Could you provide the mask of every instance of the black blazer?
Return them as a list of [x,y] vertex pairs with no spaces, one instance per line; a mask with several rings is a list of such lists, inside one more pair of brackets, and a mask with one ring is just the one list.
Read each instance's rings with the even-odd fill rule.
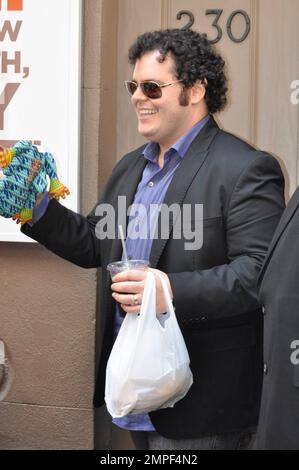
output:
[[[262,326],[263,320],[256,293],[256,280],[266,252],[284,207],[284,181],[279,165],[274,158],[262,152],[257,151],[241,140],[221,130],[212,117],[195,139],[175,174],[166,194],[164,204],[204,204],[204,238],[202,248],[196,251],[185,251],[184,244],[188,240],[172,238],[172,225],[178,223],[177,218],[170,227],[168,240],[154,240],[150,257],[150,265],[168,273],[173,290],[176,313],[190,356],[194,383],[186,397],[172,408],[152,412],[150,416],[157,431],[167,438],[189,438],[231,432],[257,424],[262,376]],[[94,402],[95,406],[103,405],[106,362],[111,351],[115,305],[111,296],[109,276],[105,269],[108,263],[121,257],[121,241],[98,240],[94,229],[99,220],[94,209],[87,218],[74,213],[52,200],[44,217],[32,228],[25,226],[22,231],[65,259],[85,268],[103,266],[101,302],[103,333],[102,351],[97,374]],[[114,169],[101,201],[112,204],[117,209],[117,196],[126,196],[128,206],[132,202],[146,162],[142,155],[143,146],[122,158]]]
[[260,450],[299,450],[299,291],[298,287],[299,283],[299,187],[291,199],[282,217],[269,249],[259,280],[261,301],[264,306],[265,319],[264,368],[264,378],[261,409],[256,446]]

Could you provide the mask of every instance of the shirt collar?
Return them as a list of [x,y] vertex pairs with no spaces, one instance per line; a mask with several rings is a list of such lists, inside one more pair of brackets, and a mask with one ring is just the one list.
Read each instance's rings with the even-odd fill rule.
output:
[[[184,157],[193,141],[197,135],[202,129],[210,118],[209,114],[195,124],[188,132],[178,139],[176,143],[169,149],[167,153],[172,149],[182,158]],[[156,162],[156,159],[160,149],[158,143],[154,142],[149,142],[143,151],[143,154],[146,159],[154,163]]]

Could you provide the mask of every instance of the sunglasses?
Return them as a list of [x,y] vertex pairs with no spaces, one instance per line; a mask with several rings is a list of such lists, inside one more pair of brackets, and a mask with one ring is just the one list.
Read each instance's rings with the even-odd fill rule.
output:
[[157,99],[162,97],[162,88],[167,87],[172,85],[184,81],[182,80],[177,80],[175,81],[160,85],[154,81],[145,81],[138,83],[134,81],[125,81],[125,86],[130,96],[133,96],[139,86],[140,86],[142,93],[147,97],[151,99]]

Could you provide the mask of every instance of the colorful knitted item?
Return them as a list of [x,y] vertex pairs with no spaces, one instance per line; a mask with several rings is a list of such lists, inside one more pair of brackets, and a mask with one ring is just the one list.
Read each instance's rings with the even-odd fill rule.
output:
[[40,152],[36,146],[27,141],[20,141],[13,147],[9,149],[0,150],[0,215],[6,218],[12,218],[23,224],[32,220],[32,215],[38,193],[44,193],[48,187],[47,175],[50,180],[49,196],[56,199],[63,198],[69,194],[69,190],[62,184],[58,178],[55,160],[51,154],[47,152]]

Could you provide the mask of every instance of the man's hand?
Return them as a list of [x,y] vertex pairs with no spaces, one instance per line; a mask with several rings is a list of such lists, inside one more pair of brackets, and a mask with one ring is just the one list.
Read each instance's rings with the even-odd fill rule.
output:
[[[146,278],[147,276],[147,270],[132,270],[130,271],[124,271],[113,277],[111,288],[113,292],[112,295],[113,299],[122,305],[121,306],[126,313],[139,313],[142,301]],[[163,277],[166,282],[171,298],[173,298],[173,295],[169,279],[166,273],[163,272],[156,269],[148,268],[155,276],[156,284],[156,313],[163,313],[167,311],[167,308],[164,300],[164,296],[159,275]]]

